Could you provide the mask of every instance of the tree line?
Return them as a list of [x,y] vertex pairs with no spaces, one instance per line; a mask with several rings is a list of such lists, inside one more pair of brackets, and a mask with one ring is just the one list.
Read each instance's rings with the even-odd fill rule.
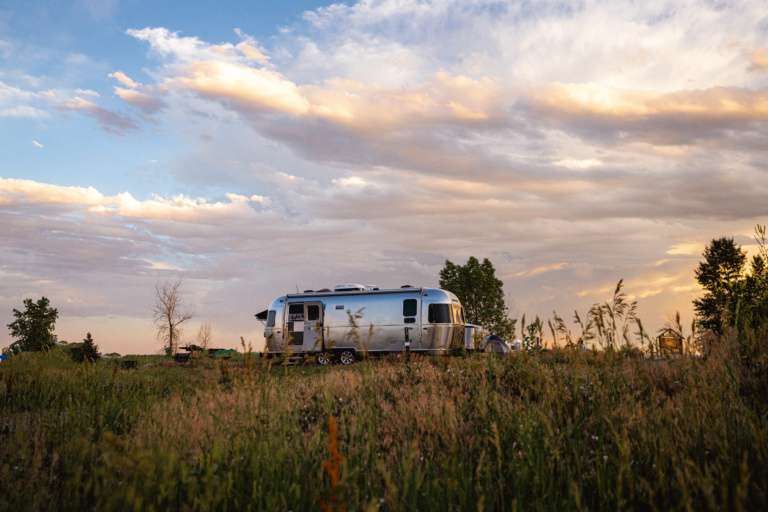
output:
[[[754,236],[757,252],[747,264],[747,253],[730,237],[715,238],[707,245],[695,272],[696,279],[704,293],[694,301],[695,318],[693,329],[700,339],[721,336],[731,330],[742,333],[765,329],[768,324],[768,246],[765,226],[757,225]],[[490,259],[479,260],[472,255],[463,266],[447,259],[439,274],[440,287],[456,294],[464,307],[466,322],[485,327],[488,332],[509,340],[516,336],[517,320],[510,317],[506,304],[502,281],[496,277],[496,271]],[[567,346],[583,346],[591,340],[608,349],[618,346],[621,340],[630,345],[630,329],[634,328],[641,342],[650,339],[636,313],[638,303],[628,300],[622,289],[623,283],[620,279],[611,300],[596,304],[583,316],[574,311],[574,324],[581,329],[575,335],[556,311],[546,325],[555,343],[561,338]],[[55,324],[59,314],[46,296],[37,300],[27,299],[23,300],[23,310],[13,309],[14,321],[7,325],[14,342],[2,352],[6,354],[48,350],[56,346]],[[183,324],[193,317],[184,307],[182,281],[157,284],[152,314],[157,334],[166,354],[173,355],[178,349]],[[541,348],[546,324],[537,317],[527,325],[524,314],[520,320],[520,333],[526,348]],[[88,332],[81,343],[70,346],[73,358],[80,361],[95,361],[101,356],[92,335]],[[205,349],[211,337],[211,324],[204,323],[198,333],[198,343]],[[757,347],[744,347],[743,356],[748,357]],[[682,331],[678,314],[677,330]]]

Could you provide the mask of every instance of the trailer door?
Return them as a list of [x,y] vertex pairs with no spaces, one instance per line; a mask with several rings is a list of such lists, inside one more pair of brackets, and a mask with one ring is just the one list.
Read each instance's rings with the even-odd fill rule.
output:
[[[402,305],[402,310],[404,330],[403,336],[404,340],[404,345],[412,349],[416,349],[420,348],[422,335],[420,327],[419,302],[418,298],[408,297],[403,300]],[[395,350],[401,350],[401,347],[395,347]]]
[[289,346],[290,350],[294,351],[303,349],[304,341],[304,331],[305,311],[303,303],[289,303],[287,307],[286,328],[285,332],[286,342]]
[[304,302],[304,318],[305,318],[303,330],[303,348],[304,352],[322,351],[323,347],[323,302]]

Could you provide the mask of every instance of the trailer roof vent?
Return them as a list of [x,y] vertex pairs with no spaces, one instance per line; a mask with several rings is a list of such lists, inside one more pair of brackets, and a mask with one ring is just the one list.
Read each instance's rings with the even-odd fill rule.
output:
[[306,290],[304,290],[303,293],[314,293],[314,290],[310,289]]
[[334,287],[334,291],[340,292],[345,291],[364,291],[367,289],[364,285],[356,283],[350,283],[346,284],[339,284]]
[[323,288],[318,290],[319,293],[324,292],[331,292],[331,290],[327,288]]
[[409,284],[405,284],[400,287],[401,289],[408,288],[415,288],[414,286]]

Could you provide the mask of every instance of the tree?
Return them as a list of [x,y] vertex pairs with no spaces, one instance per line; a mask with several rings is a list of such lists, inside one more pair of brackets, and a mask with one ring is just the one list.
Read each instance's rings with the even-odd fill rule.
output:
[[95,343],[90,332],[88,332],[83,340],[82,349],[84,360],[91,362],[95,362],[97,360],[101,357],[98,347]]
[[192,318],[192,314],[183,312],[182,281],[177,279],[176,281],[157,284],[155,288],[156,298],[153,308],[153,316],[157,329],[157,338],[163,342],[163,347],[167,355],[172,355],[176,352],[181,334],[181,324]]
[[766,226],[757,225],[755,229],[755,240],[757,244],[758,254],[754,255],[750,263],[750,270],[742,280],[738,289],[738,299],[733,312],[733,317],[739,330],[748,327],[754,330],[765,326],[768,318],[768,270],[767,266],[768,258],[768,240],[766,240]]
[[206,350],[212,338],[212,327],[210,323],[206,322],[201,324],[198,331],[196,339],[197,345],[204,350]]
[[207,356],[208,354],[208,347],[212,338],[212,328],[210,323],[206,322],[199,326],[196,338],[196,344],[188,346],[188,348],[191,352],[192,357]]
[[735,242],[733,238],[719,238],[711,241],[703,253],[704,261],[700,262],[695,272],[696,278],[705,291],[702,297],[694,300],[694,307],[698,318],[699,326],[721,335],[728,321],[729,314],[735,311],[740,283],[744,269],[746,255]]
[[457,265],[446,259],[444,268],[440,272],[440,287],[456,294],[462,303],[467,321],[471,323],[482,325],[492,333],[508,339],[514,336],[514,321],[508,318],[504,299],[503,282],[495,277],[495,270],[492,263],[486,257],[481,263],[476,257],[470,257],[465,265]]
[[36,303],[31,299],[25,299],[23,303],[25,310],[21,311],[13,308],[13,315],[16,320],[7,325],[11,335],[16,340],[10,348],[10,352],[31,351],[40,351],[52,348],[56,342],[56,337],[54,333],[55,323],[58,317],[58,310],[50,307],[49,299],[42,297]]
[[90,332],[88,332],[81,343],[75,343],[68,346],[67,349],[70,353],[72,359],[77,362],[96,362],[101,356]]

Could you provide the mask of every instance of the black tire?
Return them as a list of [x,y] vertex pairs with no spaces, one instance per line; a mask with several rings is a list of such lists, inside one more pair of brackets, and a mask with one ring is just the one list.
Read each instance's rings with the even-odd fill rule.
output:
[[339,353],[338,358],[340,364],[344,365],[348,365],[353,364],[356,360],[356,356],[354,351],[350,350],[344,350]]
[[327,366],[331,364],[333,360],[332,354],[328,352],[320,352],[316,357],[316,361],[319,365],[323,366]]

